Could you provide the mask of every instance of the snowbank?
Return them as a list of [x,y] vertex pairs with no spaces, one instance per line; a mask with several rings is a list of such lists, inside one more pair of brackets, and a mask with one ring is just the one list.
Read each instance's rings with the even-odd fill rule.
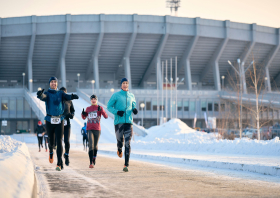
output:
[[137,138],[137,141],[132,143],[133,144],[133,148],[137,149],[156,150],[161,150],[189,152],[217,153],[226,154],[258,155],[280,156],[280,143],[279,138],[267,141],[262,141],[246,139],[226,140],[218,140],[213,133],[208,134],[204,132],[199,132],[192,129],[188,127],[185,123],[178,119],[173,119],[168,122],[160,126],[151,127],[148,131],[148,135],[142,139]]
[[34,170],[33,166],[28,149],[25,143],[20,142],[15,140],[8,136],[4,136],[0,135],[0,170],[1,174],[0,181],[0,187],[1,197],[31,197],[34,183]]

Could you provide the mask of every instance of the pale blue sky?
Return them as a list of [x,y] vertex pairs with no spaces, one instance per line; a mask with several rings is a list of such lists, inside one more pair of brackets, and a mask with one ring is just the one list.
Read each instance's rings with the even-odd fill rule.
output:
[[[107,14],[132,14],[136,13],[142,15],[170,15],[170,10],[166,7],[165,0],[0,0],[0,17],[4,18],[9,17],[13,17],[35,15],[39,16],[42,15],[47,15],[72,14],[74,15],[79,14],[98,14],[102,13]],[[280,0],[181,0],[181,8],[179,8],[178,17],[197,17],[220,20],[230,20],[235,22],[250,23],[256,23],[260,25],[280,28]]]

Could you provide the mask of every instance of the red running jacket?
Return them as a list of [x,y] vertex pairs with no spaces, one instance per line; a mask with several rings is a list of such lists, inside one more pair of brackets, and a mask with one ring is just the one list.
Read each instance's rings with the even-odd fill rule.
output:
[[87,122],[87,126],[86,130],[101,130],[100,122],[101,120],[101,116],[102,114],[105,119],[109,118],[107,114],[101,106],[100,107],[100,111],[98,111],[98,105],[94,105],[87,107],[85,111],[86,112],[86,116],[85,116],[81,114],[82,118],[82,119],[86,120],[84,119],[88,118]]

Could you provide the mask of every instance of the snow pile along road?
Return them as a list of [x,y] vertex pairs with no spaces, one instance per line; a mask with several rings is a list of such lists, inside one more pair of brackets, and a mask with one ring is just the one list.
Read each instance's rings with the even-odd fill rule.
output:
[[0,187],[1,197],[31,197],[34,183],[34,170],[33,166],[28,149],[25,143],[19,142],[15,140],[8,136],[4,136],[0,135],[0,170],[1,174],[0,181]]
[[222,140],[223,139],[218,140],[212,132],[208,134],[204,132],[199,132],[192,129],[179,119],[173,119],[168,122],[160,126],[151,127],[148,131],[148,135],[143,138],[137,138],[137,142],[133,142],[133,148],[137,149],[152,150],[182,151],[183,152],[195,152],[229,154],[255,155],[276,156],[280,156],[280,142],[278,137],[272,140],[266,141],[260,140],[262,141],[248,139]]

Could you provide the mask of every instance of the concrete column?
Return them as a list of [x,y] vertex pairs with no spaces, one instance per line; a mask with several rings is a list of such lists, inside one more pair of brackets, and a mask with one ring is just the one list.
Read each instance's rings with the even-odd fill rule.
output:
[[71,18],[71,16],[72,15],[68,14],[66,16],[66,31],[63,44],[62,51],[61,51],[59,64],[60,68],[61,79],[62,81],[62,86],[66,88],[66,70],[65,59],[68,46],[70,35]]
[[2,29],[1,24],[2,26],[2,20],[0,16],[0,46],[1,44],[1,39],[2,33]]
[[30,93],[31,92],[33,92],[33,71],[32,62],[34,49],[36,36],[36,16],[32,16],[32,34],[29,48],[27,64],[28,81],[28,85]]
[[130,64],[130,59],[129,57],[125,57],[123,61],[124,65],[125,75],[126,77],[129,81],[129,89],[132,90],[132,81],[131,77]]
[[93,57],[93,67],[94,73],[93,71],[94,75],[95,83],[95,88],[98,89],[99,89],[99,68],[98,64],[99,66],[98,61],[98,57]]

